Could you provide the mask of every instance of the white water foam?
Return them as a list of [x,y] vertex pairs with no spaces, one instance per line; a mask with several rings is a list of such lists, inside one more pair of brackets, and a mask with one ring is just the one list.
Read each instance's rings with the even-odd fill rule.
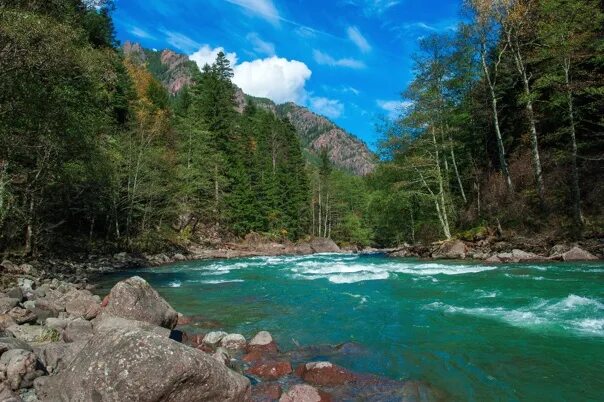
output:
[[179,281],[173,281],[169,283],[169,287],[176,288],[178,288],[182,286],[182,283]]
[[239,283],[244,282],[244,280],[238,279],[233,279],[231,280],[207,280],[201,281],[198,283],[207,284],[216,284],[235,283]]
[[498,267],[490,265],[470,265],[435,263],[423,263],[395,261],[391,262],[353,262],[359,257],[350,256],[347,261],[341,261],[330,259],[324,261],[316,260],[299,261],[289,268],[295,278],[300,279],[314,280],[324,278],[333,283],[342,284],[374,280],[384,280],[390,278],[390,274],[409,274],[415,276],[414,280],[421,276],[434,282],[439,282],[435,275],[459,275],[477,273],[497,269]]
[[525,307],[514,309],[507,309],[503,307],[462,307],[449,305],[439,302],[428,304],[425,308],[443,311],[452,314],[462,314],[500,320],[514,326],[536,329],[543,328],[557,328],[582,334],[604,337],[604,303],[598,300],[572,294],[565,298],[557,301],[542,299]]

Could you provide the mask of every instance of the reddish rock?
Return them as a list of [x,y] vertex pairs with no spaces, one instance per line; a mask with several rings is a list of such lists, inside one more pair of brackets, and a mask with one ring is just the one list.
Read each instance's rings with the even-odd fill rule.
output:
[[279,350],[277,345],[274,341],[270,333],[266,331],[261,331],[252,338],[248,345],[247,350],[248,353],[254,352],[269,353],[277,353]]
[[252,365],[246,372],[247,373],[261,378],[265,380],[274,380],[289,374],[292,373],[292,369],[291,365],[289,361],[264,361],[262,362],[258,362]]
[[356,377],[353,373],[341,367],[328,362],[313,362],[301,365],[296,368],[296,374],[301,377],[304,381],[314,385],[325,386],[343,385],[355,381]]
[[257,402],[269,402],[278,401],[282,394],[281,386],[277,383],[260,383],[252,388],[252,401]]
[[109,304],[109,299],[110,301],[109,295],[106,295],[103,300],[101,304],[101,307],[104,308]]
[[203,339],[205,336],[205,334],[187,334],[185,333],[183,337],[183,343],[184,343],[191,346],[192,347],[197,348],[201,345],[203,344]]
[[177,324],[179,326],[187,325],[191,324],[193,320],[192,319],[191,317],[188,317],[181,314],[179,314]]
[[260,351],[254,351],[247,354],[242,357],[242,360],[249,363],[261,360],[265,357],[264,353]]
[[300,384],[294,386],[287,391],[279,400],[281,402],[332,402],[330,395],[315,388],[309,385],[304,384]]

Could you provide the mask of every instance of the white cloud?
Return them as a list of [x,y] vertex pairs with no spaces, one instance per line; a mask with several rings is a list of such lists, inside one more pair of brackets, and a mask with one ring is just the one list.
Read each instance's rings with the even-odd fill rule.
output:
[[253,14],[257,15],[274,24],[278,23],[281,18],[272,0],[225,0],[228,2],[239,6],[247,10]]
[[377,105],[382,109],[388,113],[388,117],[392,119],[397,119],[404,110],[412,105],[412,102],[408,101],[392,100],[377,100]]
[[340,101],[326,98],[322,97],[314,97],[310,99],[310,106],[315,112],[323,115],[333,119],[340,117],[344,111],[344,105]]
[[214,63],[217,57],[218,53],[223,52],[231,64],[231,68],[237,64],[237,57],[236,53],[227,53],[223,47],[219,47],[214,49],[207,44],[202,46],[199,50],[189,56],[191,60],[196,62],[201,70],[206,64],[211,65]]
[[306,96],[305,85],[307,80],[311,78],[312,72],[305,64],[299,61],[271,56],[273,57],[262,59],[258,59],[251,62],[245,62],[235,66],[233,82],[249,95],[268,98],[277,103],[291,102],[303,102]]
[[315,49],[313,52],[314,59],[318,64],[330,66],[335,67],[344,67],[356,69],[362,69],[367,66],[361,61],[355,59],[347,58],[340,59],[336,59],[330,55]]
[[347,34],[349,38],[363,53],[367,53],[371,51],[372,47],[357,27],[349,27],[347,30]]
[[168,43],[176,48],[188,53],[197,49],[202,45],[185,35],[178,32],[162,29],[161,32],[166,36],[166,40]]
[[401,3],[403,0],[344,0],[345,4],[353,5],[363,9],[364,13],[367,15],[376,15],[382,14],[391,8]]
[[251,45],[253,50],[258,53],[266,55],[271,56],[275,55],[275,45],[272,43],[264,41],[260,37],[257,33],[249,33],[246,38]]
[[135,26],[134,26],[128,31],[132,34],[140,38],[147,39],[156,39],[154,38],[155,37],[145,30]]

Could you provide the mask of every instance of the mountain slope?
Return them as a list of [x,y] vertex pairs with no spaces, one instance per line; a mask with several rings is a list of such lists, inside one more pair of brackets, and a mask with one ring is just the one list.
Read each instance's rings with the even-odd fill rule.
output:
[[[287,118],[296,129],[302,145],[311,160],[316,159],[322,149],[326,147],[330,159],[336,167],[357,175],[367,175],[375,169],[376,156],[372,153],[364,142],[339,127],[328,119],[294,103],[288,103],[277,105],[269,99],[259,98],[246,95],[239,88],[236,95],[238,109],[241,113],[249,102],[254,102],[257,106],[262,107],[271,111],[281,118]],[[155,51],[142,48],[139,44],[127,42],[123,47],[124,55],[137,63],[146,64],[149,70],[164,86],[173,95],[179,92],[182,88],[191,84],[200,73],[197,65],[186,56],[169,50]]]

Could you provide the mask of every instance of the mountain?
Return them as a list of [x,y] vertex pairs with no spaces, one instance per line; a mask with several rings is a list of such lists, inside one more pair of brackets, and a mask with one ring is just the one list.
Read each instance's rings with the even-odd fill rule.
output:
[[[236,99],[240,113],[249,102],[253,102],[258,106],[270,110],[281,118],[287,118],[295,128],[308,159],[312,161],[317,160],[321,150],[326,147],[330,159],[336,167],[357,175],[367,175],[374,170],[377,158],[369,149],[365,143],[353,135],[347,132],[325,117],[314,113],[308,109],[291,102],[278,105],[268,99],[249,96],[238,88]],[[136,43],[126,42],[123,48],[124,55],[134,62],[147,65],[149,70],[164,86],[173,96],[183,88],[191,84],[200,73],[197,65],[186,56],[169,50],[158,51],[146,49]]]

